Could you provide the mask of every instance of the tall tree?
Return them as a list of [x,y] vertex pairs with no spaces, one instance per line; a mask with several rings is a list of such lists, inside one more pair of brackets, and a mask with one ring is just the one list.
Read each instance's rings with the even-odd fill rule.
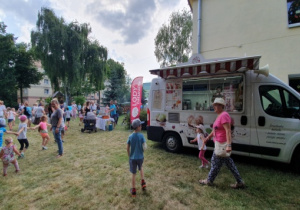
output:
[[104,103],[109,103],[110,100],[118,100],[119,103],[125,102],[127,100],[126,96],[128,96],[128,91],[130,94],[130,87],[128,84],[128,79],[126,71],[124,68],[124,65],[111,59],[110,58],[107,62],[108,70],[108,82],[106,88],[106,89],[103,94],[104,95],[103,102]]
[[184,9],[180,12],[173,12],[170,17],[170,21],[169,25],[164,24],[159,30],[156,36],[155,41],[155,51],[154,53],[158,62],[160,63],[161,67],[165,66],[174,65],[177,63],[186,62],[190,55],[191,50],[192,28],[192,15],[190,11]]
[[38,15],[37,25],[37,30],[31,32],[31,41],[38,57],[41,61],[46,74],[49,76],[52,86],[56,92],[62,88],[68,101],[70,95],[73,94],[78,93],[84,85],[89,85],[95,88],[99,88],[103,87],[104,76],[106,71],[107,49],[99,44],[97,41],[90,41],[88,37],[91,32],[91,27],[87,23],[81,24],[77,22],[73,22],[69,24],[65,23],[64,18],[58,18],[52,10],[47,8],[42,8]]
[[15,39],[13,34],[10,34],[6,33],[6,28],[7,26],[3,23],[5,22],[0,22],[0,100],[4,101],[6,105],[10,105],[11,106],[16,105],[17,99],[17,94],[16,81],[14,75],[15,71],[14,67],[14,63],[13,63],[16,51],[15,50]]
[[33,56],[33,52],[30,50],[28,50],[28,46],[24,43],[21,43],[16,45],[16,55],[14,61],[15,73],[15,77],[17,84],[18,89],[19,87],[20,93],[21,103],[23,100],[23,89],[26,88],[30,88],[31,84],[39,84],[40,80],[43,78],[43,74],[37,70],[34,64]]

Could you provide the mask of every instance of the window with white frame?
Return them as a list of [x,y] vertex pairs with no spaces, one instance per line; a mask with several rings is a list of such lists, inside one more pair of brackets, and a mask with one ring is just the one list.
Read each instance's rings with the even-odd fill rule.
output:
[[48,95],[49,93],[49,89],[44,89],[44,94]]
[[48,79],[44,79],[44,84],[49,84],[49,80]]

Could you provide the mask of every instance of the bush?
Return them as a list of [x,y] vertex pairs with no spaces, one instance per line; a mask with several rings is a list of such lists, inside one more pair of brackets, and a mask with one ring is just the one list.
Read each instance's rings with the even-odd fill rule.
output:
[[[146,130],[147,122],[147,112],[145,110],[141,110],[140,113],[140,120],[145,122],[142,126],[142,130]],[[130,119],[130,113],[127,113],[125,117],[125,120],[126,124],[125,129],[127,130],[131,128]]]
[[45,105],[49,105],[51,103],[52,97],[49,97],[45,99]]
[[73,98],[75,99],[74,100],[77,105],[79,104],[82,105],[85,103],[85,97],[83,96],[77,96]]

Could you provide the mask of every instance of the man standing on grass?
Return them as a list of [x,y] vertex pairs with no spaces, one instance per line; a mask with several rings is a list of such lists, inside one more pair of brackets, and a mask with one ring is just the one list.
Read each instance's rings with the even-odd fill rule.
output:
[[63,120],[63,112],[60,108],[59,102],[55,99],[54,98],[51,102],[51,106],[54,110],[53,114],[51,116],[51,128],[55,140],[58,145],[58,153],[57,158],[59,158],[63,156],[63,147],[61,135],[62,131],[64,128],[64,126],[62,126]]
[[137,167],[140,171],[141,179],[141,185],[143,190],[147,189],[146,188],[146,183],[144,179],[143,167],[142,167],[144,159],[144,157],[143,153],[146,148],[146,141],[144,137],[140,132],[141,130],[141,125],[145,122],[141,122],[140,119],[136,119],[132,121],[132,127],[134,131],[129,137],[127,141],[127,151],[129,158],[130,171],[132,174],[132,187],[130,190],[132,197],[136,197],[135,177],[136,175]]
[[116,99],[114,102],[116,109],[116,115],[115,119],[116,125],[118,122],[119,114],[118,113],[119,107]]
[[116,107],[113,101],[113,100],[110,101],[110,105],[109,109],[111,118],[115,119],[114,120],[114,126],[116,126]]

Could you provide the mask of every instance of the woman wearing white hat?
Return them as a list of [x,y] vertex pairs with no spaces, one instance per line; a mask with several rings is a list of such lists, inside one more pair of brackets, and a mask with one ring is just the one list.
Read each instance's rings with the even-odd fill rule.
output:
[[[213,130],[206,139],[205,141],[207,141],[214,136],[215,148],[211,161],[211,169],[209,173],[208,178],[203,180],[199,180],[199,183],[205,185],[212,185],[222,166],[225,163],[234,176],[237,182],[229,186],[235,189],[244,188],[245,185],[233,161],[230,157],[231,149],[232,151],[231,144],[231,119],[228,113],[225,110],[224,112],[225,102],[223,98],[216,98],[213,104],[214,110],[218,115],[213,125]],[[226,149],[225,155],[219,155],[216,149],[216,145],[225,145]]]

